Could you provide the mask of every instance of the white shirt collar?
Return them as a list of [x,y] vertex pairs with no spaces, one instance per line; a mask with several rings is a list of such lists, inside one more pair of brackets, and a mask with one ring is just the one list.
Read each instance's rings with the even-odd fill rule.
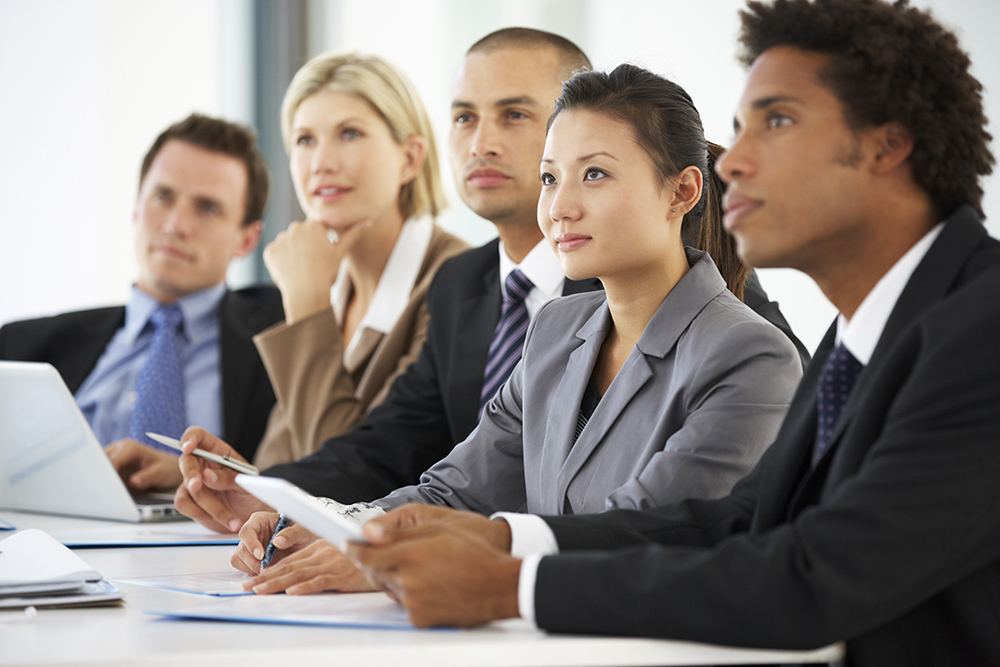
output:
[[838,316],[836,340],[837,344],[843,343],[846,347],[862,365],[867,365],[882,334],[887,321],[901,294],[916,268],[927,253],[944,226],[943,221],[933,228],[902,256],[884,276],[875,285],[862,302],[849,321],[842,315]]
[[[384,334],[390,331],[408,304],[433,233],[434,220],[429,216],[409,219],[403,224],[378,283],[371,303],[345,351],[345,356],[350,354],[359,341],[364,329],[371,329]],[[346,262],[342,262],[337,278],[331,290],[331,301],[338,323],[342,323],[352,287],[347,272]]]
[[507,254],[502,240],[498,245],[501,293],[506,296],[506,279],[513,270],[520,269],[535,286],[524,301],[531,317],[546,302],[562,294],[565,278],[558,260],[547,242],[543,238],[532,249],[520,263],[515,263]]

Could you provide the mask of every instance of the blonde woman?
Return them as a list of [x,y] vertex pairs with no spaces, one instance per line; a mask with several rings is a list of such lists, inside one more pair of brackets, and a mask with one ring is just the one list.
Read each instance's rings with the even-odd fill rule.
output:
[[[306,219],[293,222],[264,251],[264,261],[282,296],[285,319],[254,338],[277,398],[253,461],[260,467],[295,460],[313,452],[324,440],[348,430],[385,397],[391,381],[416,359],[427,333],[426,291],[440,264],[469,246],[436,226],[434,218],[444,206],[436,147],[426,112],[412,84],[394,67],[379,57],[354,54],[323,54],[307,63],[293,78],[282,105],[281,124],[295,190]],[[143,446],[140,463],[145,487],[175,488],[183,479],[174,456]]]
[[282,296],[286,320],[254,338],[278,398],[254,461],[261,467],[298,459],[313,452],[323,440],[348,430],[385,397],[392,380],[416,359],[427,332],[426,290],[441,262],[467,248],[465,243],[435,226],[434,217],[443,206],[437,153],[428,117],[412,84],[394,67],[377,56],[324,54],[310,61],[294,76],[282,104],[281,123],[294,186],[306,220],[293,222],[264,251],[264,261]]

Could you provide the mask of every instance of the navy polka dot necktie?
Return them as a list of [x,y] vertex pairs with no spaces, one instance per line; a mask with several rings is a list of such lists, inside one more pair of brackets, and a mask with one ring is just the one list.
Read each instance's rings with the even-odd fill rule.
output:
[[863,366],[842,343],[834,349],[826,360],[820,375],[817,387],[817,435],[813,458],[814,465],[819,461],[830,444],[837,421],[847,401],[856,380]]
[[505,282],[506,292],[503,297],[502,312],[488,351],[488,359],[481,392],[479,416],[481,416],[486,403],[492,398],[502,384],[506,381],[521,355],[529,320],[529,316],[524,300],[534,286],[521,270],[515,269],[508,276]]
[[144,433],[152,432],[179,439],[186,426],[186,413],[184,379],[180,360],[180,329],[183,322],[182,310],[175,304],[157,306],[150,319],[155,329],[150,347],[136,384],[137,397],[133,409],[130,427],[130,438],[165,451],[172,450],[150,440]]

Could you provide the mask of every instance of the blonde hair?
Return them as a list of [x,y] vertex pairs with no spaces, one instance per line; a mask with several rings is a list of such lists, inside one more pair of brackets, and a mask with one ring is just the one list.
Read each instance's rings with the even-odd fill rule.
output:
[[281,128],[286,151],[291,152],[291,133],[295,111],[304,100],[322,90],[330,90],[352,95],[367,102],[385,121],[395,141],[400,145],[413,136],[424,137],[427,148],[424,163],[414,179],[400,188],[399,207],[404,219],[427,214],[436,216],[446,205],[442,187],[436,145],[427,113],[417,91],[408,78],[392,65],[378,56],[346,53],[342,54],[322,54],[309,61],[295,74],[283,99],[281,110]]

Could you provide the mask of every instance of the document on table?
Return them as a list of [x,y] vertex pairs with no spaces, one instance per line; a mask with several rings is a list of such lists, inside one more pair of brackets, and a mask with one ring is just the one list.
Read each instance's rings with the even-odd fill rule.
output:
[[252,591],[244,591],[241,584],[251,577],[247,574],[233,570],[224,572],[178,575],[124,579],[114,579],[118,583],[143,586],[180,592],[219,597],[227,597],[249,595],[253,595]]
[[8,522],[0,518],[0,530],[14,530],[17,528]]
[[75,547],[185,546],[213,544],[232,545],[238,544],[239,540],[235,534],[220,534],[193,522],[169,523],[158,524],[137,524],[103,525],[52,531],[53,536],[68,547]]
[[181,619],[194,619],[248,622],[398,630],[402,629],[415,630],[404,609],[384,593],[328,593],[300,596],[278,595],[235,597],[199,606],[188,606],[175,610],[147,610],[148,614]]
[[79,556],[43,531],[35,529],[26,529],[0,541],[0,608],[51,605],[69,605],[103,603],[120,600],[122,596],[117,589],[109,584]]

